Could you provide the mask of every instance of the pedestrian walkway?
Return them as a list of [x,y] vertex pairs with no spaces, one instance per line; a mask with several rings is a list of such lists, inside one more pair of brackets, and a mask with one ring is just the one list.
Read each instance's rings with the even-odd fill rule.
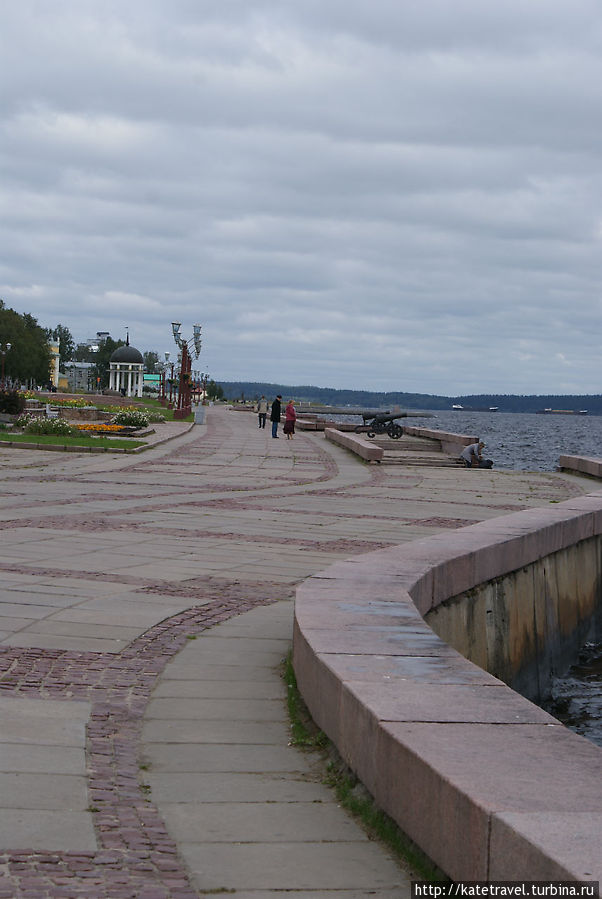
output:
[[290,441],[272,441],[250,413],[213,408],[206,423],[134,457],[26,452],[0,448],[0,716],[0,897],[190,897],[232,891],[240,898],[315,897],[408,896],[410,877],[339,808],[306,755],[291,747],[280,666],[290,644],[294,585],[335,560],[531,506],[542,506],[591,490],[591,481],[561,474],[367,466],[318,434],[305,431]]

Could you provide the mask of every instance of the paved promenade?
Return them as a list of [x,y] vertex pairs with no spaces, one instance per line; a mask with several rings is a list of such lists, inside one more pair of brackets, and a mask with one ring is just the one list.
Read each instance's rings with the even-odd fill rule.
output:
[[311,757],[291,747],[280,664],[290,647],[293,592],[299,581],[339,559],[530,507],[547,505],[592,490],[592,481],[555,473],[534,474],[396,465],[367,466],[317,433],[301,432],[291,442],[258,429],[253,414],[211,407],[206,426],[158,425],[158,437],[174,436],[139,456],[63,453],[0,448],[0,894],[0,899],[54,897],[173,899],[229,893],[240,899],[402,897],[409,895],[410,876],[340,809]]

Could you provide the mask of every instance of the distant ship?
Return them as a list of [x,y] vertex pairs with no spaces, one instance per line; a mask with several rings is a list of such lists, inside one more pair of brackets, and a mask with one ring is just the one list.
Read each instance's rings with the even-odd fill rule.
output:
[[536,414],[544,414],[567,415],[587,415],[589,410],[566,410],[560,409],[544,408],[546,409],[536,411]]
[[452,410],[460,411],[475,412],[494,412],[498,411],[498,406],[482,407],[472,407],[468,406],[466,407],[459,404],[452,404]]

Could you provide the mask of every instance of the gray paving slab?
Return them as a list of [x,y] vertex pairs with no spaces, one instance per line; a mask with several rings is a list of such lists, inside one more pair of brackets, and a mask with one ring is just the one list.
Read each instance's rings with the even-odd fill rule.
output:
[[74,853],[96,851],[97,845],[91,815],[87,812],[76,812],[63,807],[59,810],[28,809],[9,809],[7,815],[0,810],[0,843],[5,851],[18,852],[35,850],[49,852],[69,851]]
[[[73,622],[67,619],[56,620],[52,617],[42,620],[38,620],[33,623],[28,622],[28,633],[33,634],[44,634],[86,638],[89,634],[89,625],[79,622]],[[140,632],[139,627],[130,627],[118,624],[112,625],[103,624],[99,636],[106,640],[116,639],[125,645],[137,636]]]
[[[286,653],[279,649],[273,650],[269,653],[266,651],[255,651],[250,647],[246,646],[238,651],[238,654],[240,662],[248,665],[253,669],[264,667],[271,670],[278,667],[283,660]],[[208,665],[223,665],[227,658],[219,648],[214,646],[203,648],[203,661]],[[175,676],[175,672],[190,671],[191,663],[186,660],[178,661],[177,665],[170,672],[170,676]]]
[[239,670],[233,667],[230,679],[217,676],[213,679],[203,676],[190,680],[163,677],[153,693],[155,700],[163,698],[177,698],[182,700],[193,699],[213,699],[221,701],[232,699],[243,700],[256,699],[283,699],[283,693],[281,685],[273,680],[269,668],[266,681],[250,680],[241,681],[238,676]]
[[66,775],[54,773],[50,777],[47,773],[15,772],[0,772],[0,792],[4,811],[11,809],[75,809],[84,810],[88,807],[86,784],[85,778],[75,775]]
[[236,699],[220,697],[213,699],[179,698],[172,697],[165,699],[157,698],[152,700],[147,707],[146,720],[189,720],[210,721],[214,720],[263,721],[281,721],[285,712],[284,703],[281,698],[268,700],[255,698],[251,699]]
[[[153,800],[161,807],[166,802],[187,804],[201,802],[205,815],[210,815],[211,810],[205,807],[207,803],[231,802],[235,801],[261,803],[308,803],[317,805],[330,800],[329,791],[320,783],[298,772],[268,772],[252,773],[232,771],[224,778],[224,772],[153,772],[148,778]],[[150,755],[152,764],[152,751]]]
[[193,876],[193,880],[199,890],[231,890],[248,889],[251,883],[258,889],[282,889],[283,885],[290,891],[316,888],[317,880],[324,895],[334,889],[398,889],[405,885],[406,891],[402,895],[409,895],[410,885],[401,883],[398,866],[379,848],[368,842],[361,852],[358,841],[329,843],[293,841],[277,843],[211,843],[207,844],[181,843],[181,850]]
[[154,773],[168,772],[183,773],[187,772],[204,773],[261,773],[267,770],[272,773],[287,772],[302,772],[307,775],[313,771],[311,757],[302,753],[292,752],[290,747],[280,743],[264,744],[217,744],[196,742],[195,744],[155,743],[152,749],[152,768]]
[[369,839],[350,817],[343,815],[335,802],[326,800],[320,804],[320,814],[316,815],[313,802],[268,802],[242,801],[218,802],[212,803],[207,815],[198,803],[166,803],[162,808],[171,833],[179,841],[186,843],[226,843],[230,842],[253,844],[291,842],[333,842],[333,834],[339,840],[364,843]]
[[[10,743],[3,740],[0,744],[0,772],[47,774],[51,772],[55,774],[73,775],[74,774],[85,775],[86,771],[85,755],[81,747],[61,746],[38,744]],[[42,733],[35,738],[39,740],[45,738]],[[6,737],[10,740],[11,734],[7,732]]]
[[85,751],[86,727],[90,712],[90,703],[21,698],[1,696],[0,704],[0,845],[8,850],[31,849],[48,851],[63,850],[87,851],[96,849],[96,840],[88,800]]
[[[183,663],[177,657],[160,679],[159,684],[166,683],[172,680],[190,681],[192,679],[198,679],[199,683],[203,682],[219,684],[223,681],[230,681],[234,683],[240,683],[240,667],[230,660],[220,659],[218,663],[209,660],[204,655],[197,668],[192,661]],[[274,684],[274,665],[262,665],[259,657],[252,662],[246,664],[247,676],[244,683]],[[230,664],[224,664],[229,660]]]
[[39,605],[31,602],[21,604],[14,601],[12,594],[8,601],[4,601],[2,596],[0,596],[0,614],[5,618],[11,617],[20,618],[26,618],[30,621],[36,619],[41,619],[46,617],[49,613],[49,606],[45,605]]
[[[290,630],[286,637],[281,636],[269,638],[264,637],[263,634],[250,633],[245,636],[241,622],[239,631],[216,629],[203,634],[199,637],[199,644],[203,651],[220,652],[229,657],[236,657],[242,651],[247,651],[255,653],[261,653],[264,657],[277,656],[278,658],[287,653],[290,647]],[[195,652],[195,657],[199,654]]]
[[88,636],[68,636],[40,634],[25,629],[16,633],[10,634],[2,639],[2,645],[9,647],[34,648],[40,650],[68,650],[88,652],[109,653],[115,654],[120,652],[128,645],[127,641],[122,641],[111,639],[105,640]]

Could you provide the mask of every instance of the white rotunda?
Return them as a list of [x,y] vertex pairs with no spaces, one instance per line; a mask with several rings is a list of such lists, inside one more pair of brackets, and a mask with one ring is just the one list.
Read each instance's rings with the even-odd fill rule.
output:
[[129,335],[125,344],[114,351],[110,358],[109,369],[109,389],[120,392],[127,396],[134,396],[143,397],[143,357],[139,350],[129,345]]

